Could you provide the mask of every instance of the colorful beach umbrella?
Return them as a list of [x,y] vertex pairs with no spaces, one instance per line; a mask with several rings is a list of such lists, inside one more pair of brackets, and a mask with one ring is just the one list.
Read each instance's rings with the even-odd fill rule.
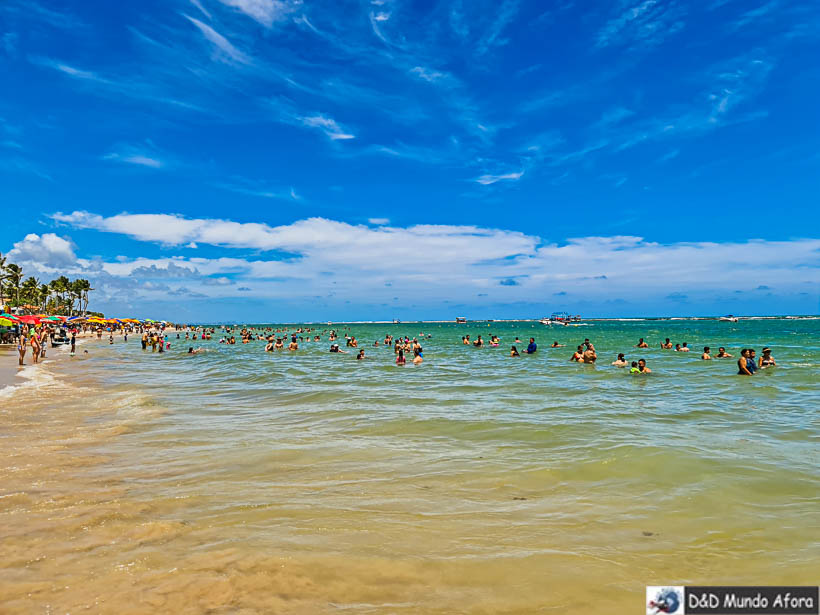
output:
[[17,323],[16,322],[2,317],[1,317],[0,318],[0,326],[5,327],[10,327]]
[[0,313],[0,318],[1,318],[15,322],[20,322],[20,321],[19,317],[8,313]]
[[40,318],[35,316],[28,315],[24,315],[19,317],[20,322],[31,325],[36,325],[40,323]]

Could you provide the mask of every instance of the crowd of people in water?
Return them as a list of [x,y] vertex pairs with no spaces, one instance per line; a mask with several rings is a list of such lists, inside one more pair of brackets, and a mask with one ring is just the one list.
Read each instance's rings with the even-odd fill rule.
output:
[[[31,347],[33,364],[46,356],[48,346],[70,345],[71,356],[75,355],[77,336],[91,335],[102,341],[104,334],[109,344],[115,344],[115,333],[127,343],[129,334],[140,336],[141,350],[162,353],[170,351],[173,343],[180,347],[188,346],[187,354],[192,355],[204,352],[202,347],[194,347],[191,342],[210,341],[216,336],[220,337],[217,343],[225,345],[264,343],[264,352],[298,351],[301,345],[320,343],[325,335],[330,343],[329,352],[335,354],[356,354],[356,360],[364,360],[368,358],[356,337],[346,332],[343,336],[335,329],[319,331],[311,327],[285,328],[263,327],[247,327],[237,328],[230,326],[214,327],[147,325],[131,325],[119,327],[83,325],[59,328],[47,325],[21,327],[17,341],[20,365],[24,365],[27,348]],[[424,352],[420,340],[431,339],[432,335],[422,333],[416,337],[385,335],[383,340],[376,339],[371,346],[392,348],[396,365],[405,366],[409,361],[416,366],[424,362]],[[737,359],[738,375],[752,376],[757,372],[777,365],[770,348],[764,347],[759,358],[754,348],[742,348]],[[588,338],[577,346],[569,358],[570,362],[595,366],[599,358],[594,344]],[[629,361],[622,351],[610,365],[619,368],[627,368],[631,374],[648,374],[652,373],[645,358]],[[509,352],[509,357],[537,354],[538,346],[533,336],[526,343],[516,336]],[[469,334],[462,336],[460,344],[474,348],[499,347],[502,341],[498,335],[491,334],[487,343],[480,334],[473,340]],[[735,358],[722,345],[715,354],[710,346],[704,346],[700,358],[704,361]],[[687,342],[672,343],[669,337],[659,344],[661,350],[684,353],[691,352]],[[638,350],[649,349],[650,345],[643,337],[634,345]],[[548,348],[555,349],[566,346],[555,341]],[[339,344],[340,335],[345,340],[345,350]]]

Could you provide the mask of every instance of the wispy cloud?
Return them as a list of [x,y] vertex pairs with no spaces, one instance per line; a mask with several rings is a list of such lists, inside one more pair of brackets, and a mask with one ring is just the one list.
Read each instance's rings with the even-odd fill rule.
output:
[[748,25],[767,16],[779,8],[781,4],[780,0],[771,0],[758,7],[742,13],[738,19],[731,23],[730,29],[735,30],[739,30],[744,28]]
[[211,13],[205,9],[200,0],[190,0],[191,4],[197,8],[201,13],[209,19],[213,18],[212,17]]
[[320,114],[316,115],[303,116],[298,119],[306,126],[319,129],[323,132],[332,140],[345,140],[354,139],[356,136],[345,130],[333,119]]
[[163,163],[158,159],[140,154],[123,155],[116,153],[110,153],[104,156],[104,159],[109,160],[113,160],[125,163],[130,164],[158,169],[162,167]]
[[419,66],[417,66],[410,69],[410,72],[422,79],[429,82],[433,82],[441,79],[445,77],[445,74],[439,71]]
[[245,14],[269,29],[276,22],[281,20],[291,13],[298,9],[302,4],[301,0],[219,0],[226,5],[232,7]]
[[105,160],[155,169],[159,169],[167,165],[158,155],[155,151],[156,149],[151,142],[147,142],[147,147],[143,147],[128,145],[123,145],[108,153],[101,157]]
[[519,0],[504,0],[501,4],[497,12],[494,16],[487,32],[479,40],[476,47],[476,51],[480,55],[486,54],[491,48],[508,44],[508,40],[501,37],[502,34],[514,19],[518,13],[520,4]]
[[216,52],[215,57],[222,60],[229,59],[244,64],[248,64],[252,61],[248,56],[238,49],[226,38],[208,25],[195,18],[185,15],[183,16],[196,26],[207,40],[214,46]]
[[479,177],[474,180],[476,182],[483,185],[490,185],[502,181],[518,181],[524,174],[523,170],[519,172],[511,172],[503,174],[494,175],[490,174],[486,174]]
[[596,48],[603,48],[611,46],[636,47],[649,47],[657,45],[683,28],[684,24],[683,18],[686,12],[683,7],[674,1],[654,0],[644,0],[639,3],[633,4],[612,18],[599,30],[595,42]]
[[268,187],[261,183],[253,181],[240,177],[235,176],[226,181],[214,182],[213,185],[218,188],[245,195],[271,199],[295,200],[301,200],[293,188],[276,189]]

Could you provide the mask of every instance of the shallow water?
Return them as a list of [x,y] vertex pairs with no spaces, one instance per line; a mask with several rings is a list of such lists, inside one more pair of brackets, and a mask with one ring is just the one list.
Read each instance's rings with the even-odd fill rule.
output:
[[[728,322],[701,321],[633,321],[551,329],[537,323],[350,325],[369,359],[327,353],[327,337],[296,352],[263,353],[264,343],[230,346],[198,341],[208,352],[187,357],[184,339],[163,355],[141,352],[138,336],[108,344],[87,343],[89,354],[31,369],[32,380],[12,391],[0,391],[0,528],[0,604],[4,613],[90,612],[493,613],[640,611],[648,584],[816,584],[820,563],[820,484],[818,477],[820,321],[782,320]],[[737,378],[735,360],[699,362],[699,351],[706,343],[737,355],[740,347],[770,345],[780,366],[751,378]],[[391,348],[369,346],[387,332],[416,336],[424,331],[424,365],[396,368]],[[572,348],[587,336],[597,345],[600,364],[594,367],[568,363]],[[620,350],[631,360],[644,356],[655,373],[637,378],[609,365]],[[514,359],[507,354],[514,337],[538,337],[539,353]],[[459,344],[464,334],[501,335],[501,348],[474,349]],[[693,347],[688,355],[657,348],[665,336]],[[632,346],[642,336],[655,348],[639,351]],[[568,347],[547,349],[553,338]]]

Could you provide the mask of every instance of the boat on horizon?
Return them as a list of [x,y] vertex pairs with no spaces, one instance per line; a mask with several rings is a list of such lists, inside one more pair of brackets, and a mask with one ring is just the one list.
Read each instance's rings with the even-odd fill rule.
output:
[[572,323],[576,323],[581,320],[581,316],[577,315],[573,316],[566,312],[554,312],[550,317],[541,319],[538,321],[542,324],[551,326],[554,325],[567,326]]
[[733,315],[725,315],[727,316],[722,316],[717,319],[721,322],[738,322],[739,319]]

